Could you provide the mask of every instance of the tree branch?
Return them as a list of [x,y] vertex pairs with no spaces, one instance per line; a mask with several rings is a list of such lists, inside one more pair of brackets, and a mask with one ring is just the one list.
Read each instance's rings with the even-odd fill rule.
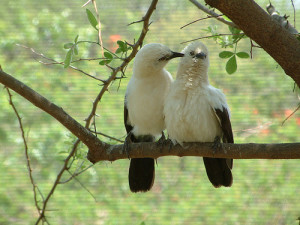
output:
[[[300,159],[300,143],[291,143],[269,144],[256,144],[252,143],[242,144],[237,144],[225,143],[221,144],[218,150],[213,151],[213,147],[214,143],[185,143],[183,147],[177,144],[175,146],[169,143],[161,145],[157,143],[143,143],[133,143],[129,145],[130,158],[143,158],[141,157],[157,158],[165,156],[176,156],[181,157],[185,156],[208,157],[242,159]],[[112,161],[120,159],[127,159],[128,157],[126,153],[122,151],[123,145],[111,145],[106,150],[106,154],[92,154],[89,151],[88,158],[89,160],[94,163],[105,160]]]
[[264,49],[269,55],[275,59],[284,70],[287,75],[289,75],[300,87],[300,42],[291,34],[270,16],[257,4],[252,0],[205,0],[205,2],[211,6],[216,8],[233,21],[248,37],[252,39]]

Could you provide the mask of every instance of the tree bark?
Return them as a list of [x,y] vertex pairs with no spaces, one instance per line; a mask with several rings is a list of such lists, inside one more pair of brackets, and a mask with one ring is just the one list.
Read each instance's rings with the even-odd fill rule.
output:
[[[300,143],[291,143],[269,144],[257,144],[253,143],[241,144],[224,143],[219,145],[218,149],[213,149],[214,143],[185,143],[183,147],[179,145],[171,145],[170,142],[161,145],[157,143],[133,143],[128,146],[130,147],[129,154],[130,158],[141,158],[146,157],[155,159],[164,156],[177,156],[181,157],[186,156],[209,157],[222,158],[245,159],[300,159]],[[94,163],[105,160],[111,161],[128,158],[127,154],[122,150],[124,145],[112,145],[106,149],[106,154],[100,154],[96,151],[89,151],[87,158]]]
[[286,74],[290,76],[297,84],[300,88],[300,42],[276,21],[272,19],[270,15],[264,10],[253,0],[205,0],[205,2],[211,6],[216,8],[233,21],[248,37],[252,39],[264,49],[269,55],[275,59],[284,70]]

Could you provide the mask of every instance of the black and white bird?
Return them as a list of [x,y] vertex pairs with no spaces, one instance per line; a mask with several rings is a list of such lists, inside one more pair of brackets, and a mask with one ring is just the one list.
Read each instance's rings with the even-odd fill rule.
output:
[[[165,101],[164,109],[165,121],[168,134],[173,143],[178,143],[182,145],[185,142],[213,142],[222,139],[224,143],[232,143],[234,142],[230,118],[230,112],[225,97],[222,91],[210,85],[208,79],[208,70],[209,66],[208,51],[205,45],[200,42],[193,42],[183,50],[184,55],[181,59],[178,69],[176,79],[172,84]],[[210,158],[204,157],[203,160],[206,168],[207,176],[215,188],[222,186],[231,187],[233,180],[231,171],[233,164],[233,159]]]
[[[171,74],[164,68],[170,59],[183,56],[183,54],[171,51],[168,47],[157,43],[151,43],[142,47],[135,57],[133,68],[133,74],[128,84],[125,97],[124,116],[124,121],[125,127],[131,141],[134,142],[154,142],[156,138],[160,137],[165,127],[163,112],[163,107],[165,96],[173,80]],[[129,175],[128,174],[130,190],[133,192],[145,192],[150,190],[153,184],[155,176],[154,159],[152,158],[134,158],[130,160]]]

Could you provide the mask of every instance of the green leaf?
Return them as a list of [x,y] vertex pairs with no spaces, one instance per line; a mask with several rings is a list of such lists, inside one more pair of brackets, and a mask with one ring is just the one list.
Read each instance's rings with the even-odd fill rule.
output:
[[77,43],[79,35],[77,35],[74,40],[75,43]]
[[96,30],[98,30],[97,27],[98,24],[97,20],[93,14],[89,9],[86,9],[87,16],[90,23]]
[[74,43],[67,43],[65,44],[64,45],[64,49],[68,49],[72,48],[73,44]]
[[70,65],[72,58],[72,49],[71,49],[67,52],[64,62],[64,68],[70,67],[68,66]]
[[223,51],[219,53],[219,57],[222,58],[227,58],[231,57],[234,53],[230,51]]
[[109,64],[112,60],[101,60],[99,63],[99,65],[105,65]]
[[119,40],[118,42],[117,40],[117,44],[119,45],[119,47],[123,48],[125,44],[124,42]]
[[236,72],[237,68],[236,57],[234,54],[228,61],[226,64],[226,70],[228,74],[234,74],[232,73]]
[[139,224],[141,225],[146,225],[144,221]]
[[119,48],[114,52],[117,54],[123,52],[121,48]]
[[232,27],[233,26],[228,26],[231,33],[234,34],[238,34],[242,31],[240,29]]
[[74,54],[77,55],[78,55],[78,46],[76,44],[73,49]]
[[238,52],[236,55],[240,58],[249,58],[249,54],[246,52]]
[[112,54],[108,52],[104,52],[105,59],[106,58],[111,60],[112,58],[113,60],[113,55]]

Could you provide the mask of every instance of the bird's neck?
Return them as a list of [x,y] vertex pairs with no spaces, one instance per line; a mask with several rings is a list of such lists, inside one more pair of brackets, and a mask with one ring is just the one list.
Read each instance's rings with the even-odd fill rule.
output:
[[201,86],[205,86],[209,85],[207,70],[208,69],[199,70],[199,68],[195,69],[192,67],[191,67],[184,70],[178,70],[177,77],[176,79],[184,83],[184,84],[187,89]]

